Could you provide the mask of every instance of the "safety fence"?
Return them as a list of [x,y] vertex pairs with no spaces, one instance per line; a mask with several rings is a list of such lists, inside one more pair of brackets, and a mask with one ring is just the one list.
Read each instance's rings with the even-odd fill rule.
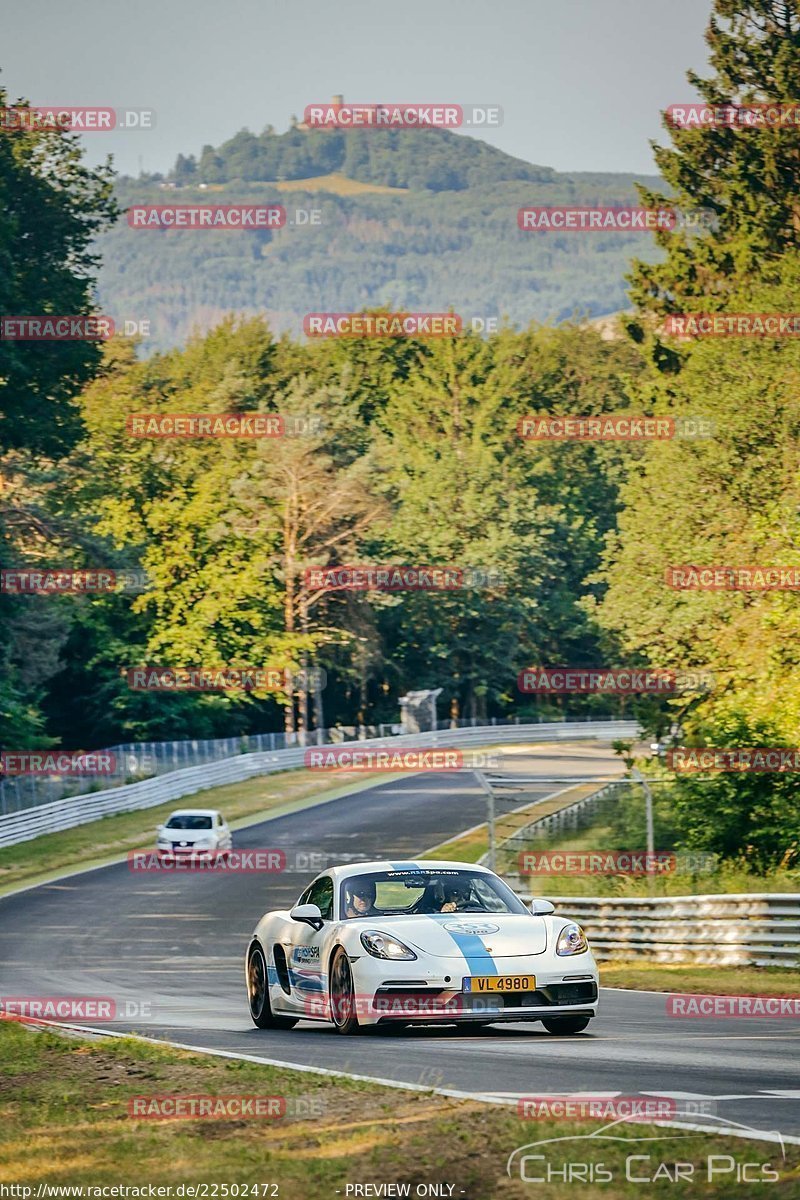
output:
[[[576,920],[586,930],[594,955],[601,961],[611,959],[663,963],[797,968],[800,964],[800,893],[765,893],[632,897],[554,896],[541,880],[536,892],[555,903],[558,915]],[[526,822],[498,837],[495,853],[496,868],[527,904],[532,898],[531,881],[520,877],[517,858],[527,847],[535,847],[537,838],[572,833],[591,823],[609,800],[620,804],[634,785],[627,779],[597,787],[573,800],[577,788],[569,788],[559,809]],[[513,788],[513,780],[504,780],[507,789]],[[714,859],[714,855],[687,856]],[[502,822],[497,823],[498,833],[502,833]],[[557,888],[557,875],[551,881]]]
[[[652,897],[599,898],[546,896],[555,904],[559,915],[574,919],[585,929],[595,956],[600,960],[623,959],[633,964],[637,960],[669,964],[676,963],[728,966],[781,966],[794,969],[800,965],[800,893],[745,893]],[[521,898],[529,900],[531,895],[520,889]]]
[[[49,833],[88,823],[104,816],[156,806],[226,784],[241,782],[253,777],[303,766],[307,748],[301,745],[286,749],[242,753],[214,762],[177,770],[135,783],[64,798],[0,816],[0,846],[11,845]],[[606,740],[636,737],[638,730],[636,722],[614,720],[595,720],[509,725],[505,726],[485,725],[359,740],[358,747],[365,749],[386,746],[432,748],[460,747],[588,738]]]
[[[105,747],[92,753],[105,756],[103,773],[60,775],[56,772],[26,773],[0,776],[0,816],[70,797],[140,782],[145,779],[197,766],[204,766],[244,754],[274,752],[312,745],[335,744],[380,737],[390,737],[404,732],[402,725],[385,723],[378,725],[340,725],[326,728],[288,732],[280,731],[223,738],[135,742]],[[519,718],[492,718],[490,722],[462,718],[439,722],[436,730],[483,728],[486,723],[493,727],[512,728],[520,724]],[[605,716],[594,715],[591,720],[606,720]]]

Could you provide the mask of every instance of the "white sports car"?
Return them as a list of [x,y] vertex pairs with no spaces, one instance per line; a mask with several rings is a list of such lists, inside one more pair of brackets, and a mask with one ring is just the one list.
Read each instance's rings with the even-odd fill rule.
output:
[[257,924],[246,954],[246,977],[251,1018],[259,1028],[290,1028],[302,1019],[328,1022],[342,1035],[382,1023],[453,1023],[473,1027],[498,1021],[540,1021],[552,1034],[577,1034],[597,1012],[598,971],[584,934],[578,924],[556,915],[552,903],[536,898],[529,909],[497,875],[482,866],[453,862],[380,862],[333,867],[322,872],[303,892],[292,910],[268,912]]

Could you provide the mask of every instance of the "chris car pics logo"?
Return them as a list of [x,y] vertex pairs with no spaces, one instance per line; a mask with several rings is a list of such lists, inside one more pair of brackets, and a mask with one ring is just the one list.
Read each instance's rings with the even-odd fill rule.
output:
[[[643,1119],[641,1115],[623,1116],[586,1134],[538,1139],[516,1149],[507,1159],[507,1174],[525,1183],[544,1185],[606,1184],[621,1181],[636,1184],[677,1184],[676,1195],[689,1195],[687,1185],[697,1187],[710,1183],[727,1185],[730,1195],[738,1195],[747,1200],[753,1195],[749,1185],[778,1182],[781,1178],[781,1168],[786,1160],[781,1132],[755,1130],[728,1117],[705,1112],[702,1119],[706,1128],[700,1131],[668,1125],[656,1133],[638,1134],[627,1126]],[[741,1131],[742,1139],[731,1152],[719,1143],[720,1134]],[[707,1126],[715,1121],[720,1121],[719,1130]],[[764,1141],[749,1141],[753,1134]],[[681,1147],[687,1137],[693,1141]]]

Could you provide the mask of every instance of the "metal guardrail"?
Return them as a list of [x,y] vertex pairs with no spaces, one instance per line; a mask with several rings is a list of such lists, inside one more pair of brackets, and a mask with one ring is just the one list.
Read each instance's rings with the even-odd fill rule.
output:
[[[0,816],[65,798],[136,783],[152,777],[219,761],[241,754],[279,751],[310,745],[332,744],[400,734],[401,728],[393,724],[337,726],[289,733],[281,731],[213,739],[188,739],[156,742],[152,741],[121,744],[91,750],[107,756],[107,767],[102,774],[70,775],[27,773],[0,775]],[[460,718],[437,722],[437,730],[482,727],[477,718]],[[520,725],[519,717],[493,718],[487,724],[500,727]],[[590,719],[603,721],[613,719],[605,713]]]
[[[302,746],[286,750],[240,754],[224,760],[172,772],[151,779],[98,792],[70,797],[15,813],[0,816],[0,846],[9,846],[49,833],[85,824],[105,816],[153,807],[208,789],[254,777],[303,766],[306,749]],[[388,745],[403,747],[460,747],[519,742],[588,739],[608,739],[634,737],[638,732],[637,722],[611,720],[544,723],[502,726],[489,725],[361,740],[356,743],[360,750]]]
[[[498,858],[502,857],[503,867],[500,872],[513,884],[517,877],[506,856],[537,836],[543,836],[552,832],[575,831],[589,822],[597,804],[616,788],[628,781],[622,776],[619,780],[606,782],[596,790],[574,801],[565,800],[561,807],[544,816],[536,817],[522,825],[514,827],[512,832],[505,836],[501,834],[494,845],[479,858],[479,863],[492,867],[493,857],[497,868]],[[512,788],[518,784],[520,792],[525,785],[538,784],[548,781],[544,777],[496,778],[485,776],[485,784],[494,792],[505,787]],[[571,791],[582,783],[595,782],[590,778],[569,780],[565,777],[556,777],[549,782],[561,783],[565,789]],[[514,816],[527,807],[534,808],[549,801],[550,797],[543,797],[535,801],[521,805],[504,814],[505,819]],[[501,825],[501,818],[494,816],[497,830]]]
[[[654,962],[738,966],[781,966],[794,969],[800,965],[800,893],[743,893],[653,897],[598,898],[549,896],[560,914],[578,921],[585,929],[595,956],[601,960],[622,959]],[[531,894],[519,890],[520,897],[529,902]]]
[[[800,967],[800,893],[745,893],[652,897],[595,897],[547,895],[562,916],[574,919],[585,928],[595,957],[602,961],[614,959],[638,960],[661,963],[745,966],[781,966],[789,968]],[[577,830],[587,821],[596,805],[625,779],[604,786],[597,791],[517,830],[497,848],[503,851],[543,834]],[[533,898],[530,889],[513,869],[500,872],[526,904]]]

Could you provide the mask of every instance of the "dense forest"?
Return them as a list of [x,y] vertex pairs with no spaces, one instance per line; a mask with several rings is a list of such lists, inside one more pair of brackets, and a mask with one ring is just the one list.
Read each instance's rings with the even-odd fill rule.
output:
[[[98,746],[131,739],[218,735],[308,724],[392,721],[407,688],[441,686],[443,710],[479,717],[561,713],[559,702],[519,694],[516,674],[530,664],[619,664],[714,671],[713,692],[628,704],[657,733],[677,718],[691,742],[719,746],[799,745],[798,607],[793,591],[680,591],[665,582],[675,563],[793,565],[797,559],[800,348],[794,338],[670,339],[662,329],[667,312],[793,312],[800,278],[797,170],[800,131],[784,128],[670,130],[656,157],[665,184],[683,207],[711,209],[718,218],[713,228],[657,234],[659,253],[635,259],[629,280],[636,308],[612,341],[580,323],[505,328],[487,337],[296,340],[259,315],[230,315],[178,348],[144,358],[131,342],[37,344],[0,340],[0,532],[4,565],[142,568],[144,590],[121,594],[0,597],[0,742],[7,746]],[[96,269],[92,238],[117,220],[110,175],[86,168],[70,135],[22,133],[0,141],[0,191],[12,216],[0,247],[2,302],[5,312],[89,312]],[[796,850],[800,829],[797,789],[791,778],[753,775],[680,782],[685,843],[765,861]],[[709,101],[779,100],[800,94],[800,19],[762,24],[760,5],[717,0],[709,38],[713,77],[695,82]],[[328,684],[310,707],[302,694],[204,695],[130,691],[124,670],[142,663],[323,667]],[[628,413],[707,419],[713,436],[634,443],[525,441],[516,424],[529,413],[573,414]],[[307,568],[344,563],[445,565],[494,571],[490,585],[439,592],[314,591]],[[274,439],[151,439],[130,437],[126,419],[140,413],[274,413],[304,420],[309,431]],[[624,703],[597,696],[569,702],[587,711],[622,711]],[[316,311],[334,296],[320,277],[309,286]],[[204,259],[210,298],[224,260]],[[744,191],[742,181],[768,177],[770,188]],[[432,249],[431,261],[447,261],[447,248]],[[423,307],[449,308],[441,293]],[[576,247],[576,271],[590,252]],[[642,199],[660,202],[651,183]]]
[[[616,205],[637,203],[633,176],[618,174],[562,174],[531,166],[529,177],[516,174],[517,161],[469,137],[426,130],[386,146],[384,156],[368,155],[359,175],[324,175],[276,185],[249,174],[202,187],[192,176],[175,188],[153,178],[118,180],[116,195],[121,209],[140,204],[189,203],[280,203],[288,216],[284,228],[236,233],[131,229],[123,215],[99,237],[98,304],[115,319],[150,322],[143,353],[184,345],[191,334],[210,330],[229,311],[245,316],[265,315],[275,333],[301,333],[304,314],[326,308],[347,311],[370,307],[455,312],[524,328],[533,320],[549,322],[605,315],[630,305],[624,276],[632,254],[656,261],[662,254],[645,232],[595,232],[588,238],[570,233],[523,231],[516,225],[519,208],[534,204]],[[409,175],[407,191],[383,189],[384,163],[398,159],[396,169],[404,179],[413,145],[430,145],[430,166],[449,173],[453,160],[462,163],[469,186],[436,192]],[[281,146],[286,139],[366,138],[368,147],[394,134],[374,133],[291,133],[270,138]],[[475,147],[487,152],[490,166],[478,168]]]

